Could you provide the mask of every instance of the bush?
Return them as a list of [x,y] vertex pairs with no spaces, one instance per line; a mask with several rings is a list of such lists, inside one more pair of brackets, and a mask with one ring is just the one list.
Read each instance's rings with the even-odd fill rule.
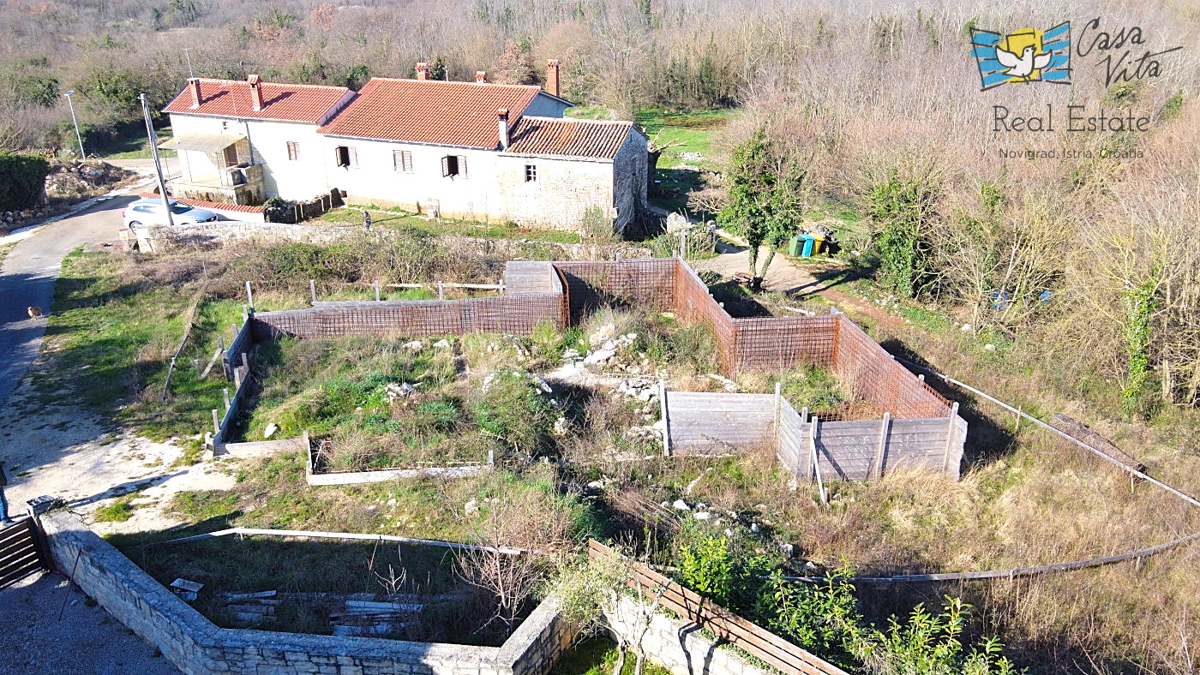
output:
[[13,153],[8,151],[0,150],[0,210],[18,210],[34,208],[43,202],[45,180],[49,172],[49,162],[44,158]]
[[913,170],[890,167],[884,176],[873,181],[867,196],[867,208],[875,223],[873,238],[879,257],[878,281],[900,297],[913,298],[928,283],[930,247],[927,238],[939,192],[938,177],[932,168]]

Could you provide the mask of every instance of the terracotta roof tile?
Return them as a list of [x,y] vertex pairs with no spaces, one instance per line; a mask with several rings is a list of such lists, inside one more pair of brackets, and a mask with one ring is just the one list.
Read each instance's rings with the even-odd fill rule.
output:
[[319,124],[326,115],[350,90],[342,87],[262,82],[261,86],[263,95],[263,110],[254,111],[249,82],[238,80],[224,80],[201,78],[200,87],[202,101],[199,108],[192,108],[192,97],[189,84],[164,108],[167,113],[184,113],[253,119],[278,120]]
[[[264,207],[213,202],[191,199],[175,197],[170,197],[171,200],[183,203],[197,208],[208,209],[219,209],[227,211],[232,211],[250,213],[262,213],[265,211]],[[156,193],[140,193],[138,197],[149,199],[157,199],[160,195]]]
[[511,132],[511,144],[507,152],[521,154],[533,154],[591,158],[614,159],[634,126],[631,122],[597,121],[565,118],[525,117],[518,121]]
[[518,118],[540,91],[540,87],[525,85],[481,84],[469,82],[424,81],[382,78],[373,78],[363,88],[356,99],[318,132],[329,135],[482,148],[498,148],[497,109],[508,109],[512,120]]

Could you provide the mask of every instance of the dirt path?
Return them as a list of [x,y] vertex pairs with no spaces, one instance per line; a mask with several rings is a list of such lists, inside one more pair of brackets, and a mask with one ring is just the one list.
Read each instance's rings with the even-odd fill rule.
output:
[[[782,293],[801,298],[807,295],[818,295],[842,311],[856,317],[867,317],[877,324],[891,327],[903,321],[864,299],[838,290],[838,281],[818,279],[813,273],[837,269],[834,263],[813,267],[798,265],[781,253],[777,253],[765,275],[763,287],[765,291]],[[719,255],[710,259],[688,261],[696,271],[713,271],[727,277],[732,277],[737,273],[747,273],[749,268],[749,250],[745,241],[723,230],[719,230],[717,248]],[[759,265],[765,260],[768,250],[762,246],[759,250]]]

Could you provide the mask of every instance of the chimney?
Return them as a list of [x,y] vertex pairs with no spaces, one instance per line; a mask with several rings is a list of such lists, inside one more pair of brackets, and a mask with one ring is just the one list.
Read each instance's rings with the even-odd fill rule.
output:
[[417,62],[415,71],[417,80],[422,81],[428,81],[429,67],[426,62]]
[[190,89],[192,97],[192,102],[191,109],[196,109],[200,107],[202,101],[200,85],[200,78],[188,78],[188,88]]
[[261,111],[263,108],[263,96],[261,86],[261,79],[259,75],[255,74],[251,74],[248,78],[253,108],[254,111]]
[[550,59],[547,63],[547,74],[545,91],[553,96],[561,98],[560,85],[560,64],[558,59]]
[[507,151],[510,145],[509,120],[509,110],[502,108],[497,110],[498,124],[498,133],[501,149]]
[[483,84],[487,83],[487,75],[486,71],[477,71],[475,76],[476,78],[475,80],[477,84]]

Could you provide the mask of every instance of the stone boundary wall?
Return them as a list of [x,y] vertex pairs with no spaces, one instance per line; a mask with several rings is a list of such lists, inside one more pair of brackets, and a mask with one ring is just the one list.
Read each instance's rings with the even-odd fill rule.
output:
[[[233,220],[175,226],[171,228],[163,226],[142,226],[131,231],[142,250],[154,252],[173,245],[236,245],[255,241],[266,243],[298,242],[324,246],[346,237],[368,233],[362,226],[313,225],[255,222],[244,216]],[[449,249],[462,253],[512,259],[528,256],[530,245],[540,246],[558,254],[552,257],[575,261],[650,258],[654,253],[645,246],[581,243],[574,244],[455,235],[440,236],[441,242]],[[369,233],[376,237],[391,237],[393,232],[387,228],[375,227]]]
[[[641,649],[648,660],[671,671],[673,675],[775,675],[775,671],[753,665],[736,652],[726,648],[720,648],[711,640],[703,636],[698,626],[678,619],[673,619],[660,612],[655,612],[641,641]],[[641,617],[640,603],[632,597],[624,596],[615,605],[604,612],[605,625],[614,636],[636,643]]]
[[420,643],[372,638],[344,637],[219,628],[169,591],[118,551],[83,525],[78,517],[67,511],[44,513],[41,520],[55,566],[124,625],[161,650],[164,656],[188,675],[392,675],[544,675],[576,636],[575,629],[558,615],[556,600],[552,597],[541,603],[500,648],[440,643]]

